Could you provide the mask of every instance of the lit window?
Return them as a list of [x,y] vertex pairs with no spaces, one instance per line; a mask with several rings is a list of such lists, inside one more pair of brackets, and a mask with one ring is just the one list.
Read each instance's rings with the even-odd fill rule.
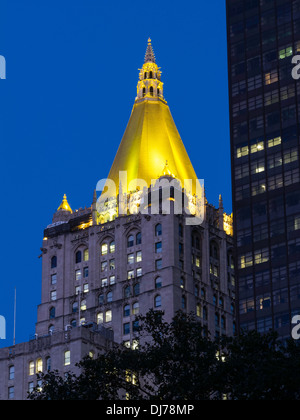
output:
[[111,270],[115,270],[115,259],[111,259],[109,262],[109,269]]
[[108,279],[107,278],[103,278],[101,281],[102,288],[103,287],[109,286],[108,285]]
[[264,141],[260,141],[256,142],[257,143],[251,145],[251,154],[264,150]]
[[81,270],[77,270],[75,271],[75,275],[76,281],[77,281],[81,280],[82,276]]
[[279,51],[279,59],[284,59],[288,57],[291,57],[293,54],[293,47],[291,46],[288,47],[283,49]]
[[272,147],[276,146],[281,144],[281,137],[278,137],[268,140],[268,146],[269,148]]
[[101,264],[101,272],[103,272],[107,271],[108,266],[108,262],[107,261],[103,261]]
[[113,240],[110,244],[110,253],[114,253],[115,251],[115,243]]
[[137,302],[135,302],[132,307],[132,314],[134,315],[138,315],[139,313],[139,303]]
[[36,372],[39,373],[43,371],[43,362],[41,358],[39,358],[38,360],[37,358],[36,365]]
[[138,251],[136,254],[136,261],[137,263],[142,261],[142,251]]
[[136,277],[141,277],[142,275],[142,268],[137,268],[136,273]]
[[129,270],[127,275],[127,279],[131,279],[134,278],[134,270]]
[[89,249],[86,249],[84,252],[84,261],[88,261],[89,259]]
[[64,354],[64,364],[65,366],[69,366],[71,363],[71,353],[70,351],[66,351]]
[[109,281],[110,285],[114,285],[115,283],[115,276],[113,275],[114,276],[110,276]]
[[80,307],[81,311],[86,311],[87,307],[87,304],[85,299],[81,301],[81,306]]
[[107,323],[112,321],[112,312],[113,311],[110,310],[106,311],[105,316],[105,322]]
[[104,320],[103,313],[101,312],[97,314],[97,322],[98,326],[99,324],[103,324]]
[[29,364],[29,376],[33,376],[35,373],[35,364],[32,360]]
[[84,293],[88,293],[89,291],[89,287],[88,283],[85,283],[83,287],[83,291]]
[[130,254],[128,254],[128,259],[127,257],[128,264],[133,264],[134,262],[134,254],[132,253]]
[[200,304],[197,304],[197,312],[196,310],[197,314],[197,317],[202,317],[202,308]]
[[105,242],[105,244],[102,244],[101,249],[101,255],[107,255],[108,251],[108,246]]

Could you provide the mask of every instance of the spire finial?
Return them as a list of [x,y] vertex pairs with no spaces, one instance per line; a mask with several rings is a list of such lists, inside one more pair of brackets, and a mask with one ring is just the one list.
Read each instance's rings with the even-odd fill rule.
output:
[[155,59],[155,55],[153,49],[150,36],[148,39],[148,44],[145,57],[145,63],[156,63]]

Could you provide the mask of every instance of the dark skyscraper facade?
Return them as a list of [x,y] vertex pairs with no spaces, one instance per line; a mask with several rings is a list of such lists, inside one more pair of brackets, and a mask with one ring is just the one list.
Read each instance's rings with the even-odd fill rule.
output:
[[294,315],[300,315],[300,190],[299,175],[300,95],[300,80],[293,78],[292,71],[295,66],[292,62],[293,57],[300,54],[300,0],[227,0],[228,51],[230,108],[233,203],[235,219],[237,275],[240,327],[246,329],[256,329],[262,333],[274,329],[284,338],[291,335],[291,321]]

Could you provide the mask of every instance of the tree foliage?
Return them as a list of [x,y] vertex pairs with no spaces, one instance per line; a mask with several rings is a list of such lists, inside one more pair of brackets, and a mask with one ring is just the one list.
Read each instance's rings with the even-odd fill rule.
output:
[[147,315],[138,317],[140,328],[140,347],[134,350],[118,345],[101,354],[94,360],[88,357],[76,365],[80,368],[80,374],[76,376],[70,372],[64,379],[56,371],[40,375],[43,387],[35,389],[27,398],[35,400],[116,400],[128,398],[135,400],[216,400],[225,398],[235,400],[300,400],[300,349],[292,340],[286,347],[280,343],[275,333],[262,335],[255,331],[244,333],[237,337],[226,337],[216,341],[204,337],[202,328],[193,315],[185,315],[180,311],[169,324],[163,321],[163,313],[151,310]]

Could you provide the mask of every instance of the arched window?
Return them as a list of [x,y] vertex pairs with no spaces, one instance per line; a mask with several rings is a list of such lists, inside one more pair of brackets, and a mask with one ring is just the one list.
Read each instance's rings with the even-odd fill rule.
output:
[[162,286],[162,281],[161,277],[157,277],[155,280],[155,289],[160,289]]
[[29,364],[29,376],[33,376],[35,373],[35,365],[34,361],[30,361]]
[[158,87],[157,92],[157,96],[161,95],[160,94],[160,89]]
[[64,365],[67,366],[71,364],[71,352],[69,351],[65,351],[64,354]]
[[125,317],[129,317],[130,315],[130,305],[128,304],[124,306],[123,316]]
[[154,72],[150,71],[149,76],[150,80],[151,79],[153,78],[153,73]]
[[162,234],[162,226],[161,224],[157,224],[155,228],[155,236],[161,236]]
[[143,97],[145,97],[146,93],[146,88],[144,86],[143,91]]
[[78,311],[78,302],[74,302],[72,306],[72,313],[77,313]]
[[76,259],[76,264],[81,263],[82,261],[82,255],[81,251],[77,251],[76,254],[75,261]]
[[134,239],[133,235],[130,235],[128,238],[127,243],[127,247],[133,247],[134,245]]
[[57,258],[58,257],[54,256],[51,258],[51,269],[53,269],[57,267]]
[[147,72],[145,72],[144,75],[144,79],[147,79]]
[[113,293],[112,292],[108,292],[107,295],[107,303],[111,303],[113,299]]
[[132,305],[132,314],[134,315],[138,315],[139,313],[139,304],[140,303],[136,302]]
[[51,307],[49,311],[49,317],[50,319],[54,319],[56,315],[56,311],[54,307]]
[[162,302],[161,297],[160,295],[157,295],[154,300],[154,307],[156,308],[161,307]]
[[97,314],[97,323],[98,325],[103,324],[104,321],[103,312],[101,312]]
[[46,371],[49,372],[51,371],[51,367],[52,365],[51,361],[51,357],[47,357],[46,360]]
[[89,260],[89,249],[85,249],[84,252],[84,260],[85,262]]
[[36,373],[39,373],[43,371],[43,362],[41,358],[40,358],[36,360]]
[[112,241],[110,244],[110,253],[114,253],[115,251],[115,241]]
[[137,233],[136,238],[136,245],[140,245],[142,242],[142,235],[139,231],[139,233]]
[[52,325],[50,325],[48,329],[49,336],[50,334],[51,336],[54,332],[54,326]]
[[99,303],[99,305],[105,304],[104,303],[104,294],[100,294],[98,299]]
[[131,291],[130,286],[126,286],[124,289],[124,297],[127,298],[131,296]]
[[152,85],[150,88],[150,96],[153,96],[154,91]]
[[103,255],[107,255],[108,251],[108,245],[105,243],[104,242],[101,246],[101,253],[102,257]]

